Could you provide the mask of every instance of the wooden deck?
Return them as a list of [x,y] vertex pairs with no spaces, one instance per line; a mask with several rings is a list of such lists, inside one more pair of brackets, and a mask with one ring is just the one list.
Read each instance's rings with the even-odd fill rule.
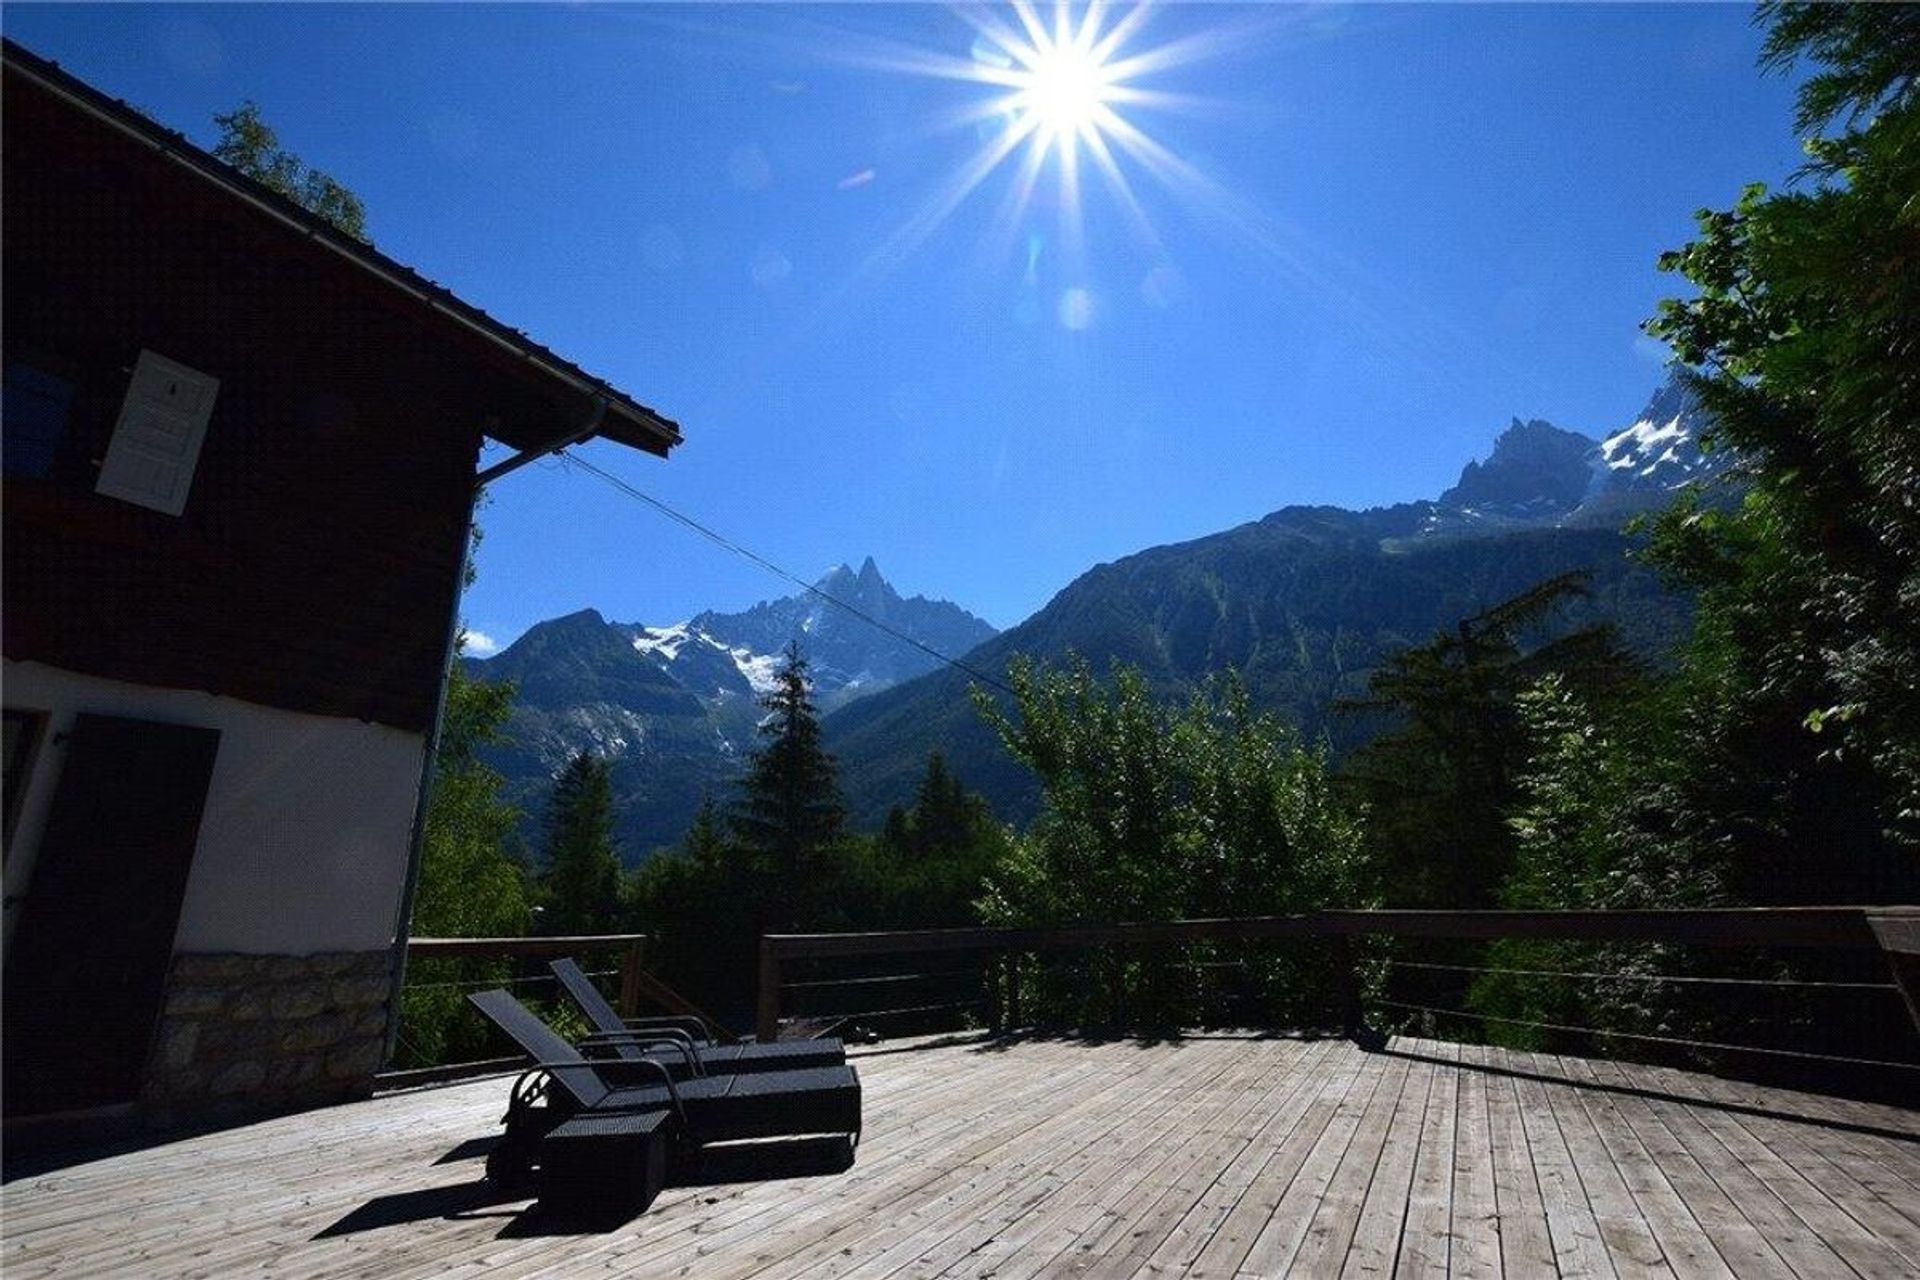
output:
[[1371,1053],[1349,1043],[1223,1035],[1160,1044],[1059,1042],[893,1047],[858,1054],[869,1126],[853,1169],[836,1175],[672,1189],[646,1214],[609,1233],[555,1234],[520,1200],[503,1202],[479,1180],[481,1138],[494,1133],[507,1088],[500,1079],[388,1097],[175,1142],[10,1182],[0,1199],[6,1276],[510,1276],[1033,1276],[1410,1274],[1824,1277],[1920,1275],[1920,1114],[1667,1071],[1403,1040]]

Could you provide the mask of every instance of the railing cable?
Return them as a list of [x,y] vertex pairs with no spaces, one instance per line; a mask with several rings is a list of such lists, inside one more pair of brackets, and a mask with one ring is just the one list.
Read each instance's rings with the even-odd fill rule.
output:
[[1382,1007],[1412,1012],[1449,1016],[1576,1034],[1604,1037],[1616,1037],[1671,1046],[1726,1052],[1759,1054],[1796,1059],[1920,1072],[1920,1063],[1854,1057],[1747,1045],[1701,1041],[1636,1032],[1586,1027],[1380,999],[1372,1002]]
[[937,649],[810,583],[750,549],[571,451],[563,450],[557,456],[567,463],[578,466],[601,479],[621,493],[650,507],[720,547],[751,562],[772,574],[900,641],[1008,696],[1016,696],[1014,690],[1001,680]]
[[1882,991],[1898,993],[1900,989],[1893,983],[1883,983],[1781,979],[1760,979],[1701,976],[1652,975],[1475,966],[1396,960],[1388,962],[1395,968],[1399,968],[1523,976],[1539,976],[1612,981],[1617,980],[1682,984],[1698,984]]

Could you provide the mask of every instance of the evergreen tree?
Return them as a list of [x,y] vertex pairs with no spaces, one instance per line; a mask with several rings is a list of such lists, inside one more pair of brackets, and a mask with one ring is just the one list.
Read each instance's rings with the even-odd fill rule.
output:
[[648,935],[648,960],[651,971],[697,1003],[725,1015],[750,1009],[755,979],[760,925],[757,905],[765,895],[750,865],[730,839],[722,811],[706,796],[679,847],[656,853],[640,865],[630,879],[628,926]]
[[728,862],[728,847],[723,819],[719,809],[710,794],[704,795],[682,844],[680,853],[695,866],[707,869],[721,868]]
[[572,757],[556,780],[546,816],[541,885],[543,893],[542,932],[552,934],[587,934],[611,932],[619,915],[620,864],[613,835],[614,809],[608,762],[583,750]]
[[913,856],[922,860],[953,856],[976,842],[981,826],[988,820],[984,802],[965,787],[948,769],[943,755],[937,750],[930,753],[925,772],[917,789],[912,817],[910,845]]
[[846,814],[838,786],[836,761],[823,748],[818,714],[809,694],[806,661],[795,644],[789,644],[773,690],[760,701],[769,714],[760,727],[763,744],[753,757],[730,820],[736,842],[765,878],[764,917],[769,928],[794,928],[813,918],[820,906],[831,851],[844,832]]
[[940,752],[931,752],[912,808],[893,807],[877,841],[868,870],[873,883],[863,886],[863,904],[878,928],[955,927],[975,922],[974,904],[985,889],[988,875],[1002,860],[1008,846],[1008,834],[995,822],[984,798],[970,790],[948,769]]
[[1368,698],[1343,704],[1343,709],[1381,711],[1399,716],[1400,724],[1353,755],[1344,778],[1367,805],[1371,856],[1393,907],[1481,908],[1493,905],[1512,865],[1513,837],[1506,818],[1515,798],[1515,779],[1527,756],[1529,742],[1516,709],[1519,696],[1542,676],[1559,671],[1584,692],[1617,691],[1633,679],[1634,665],[1607,626],[1588,627],[1536,643],[1559,604],[1585,592],[1585,574],[1557,576],[1438,633],[1432,641],[1396,654],[1370,678]]

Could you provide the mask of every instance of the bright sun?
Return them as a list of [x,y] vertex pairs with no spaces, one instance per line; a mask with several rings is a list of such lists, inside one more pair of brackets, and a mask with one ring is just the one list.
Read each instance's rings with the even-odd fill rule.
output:
[[[944,127],[972,129],[979,145],[908,220],[869,255],[870,264],[893,263],[927,240],[965,200],[1003,166],[1012,170],[1011,180],[990,225],[989,236],[1009,249],[1030,210],[1043,174],[1050,169],[1057,183],[1058,248],[1068,275],[1086,274],[1082,204],[1087,184],[1104,186],[1131,239],[1156,262],[1154,281],[1177,275],[1166,263],[1167,251],[1127,170],[1146,175],[1188,204],[1228,204],[1205,175],[1146,131],[1134,117],[1147,112],[1210,110],[1207,98],[1145,84],[1178,67],[1228,53],[1256,33],[1259,23],[1193,24],[1185,34],[1142,47],[1140,38],[1153,7],[1145,3],[1118,8],[1106,0],[1014,0],[1005,8],[961,4],[952,11],[976,33],[965,59],[899,45],[874,55],[872,64],[890,70],[968,82],[991,90],[947,117]],[[1066,328],[1084,327],[1090,315],[1091,290],[1076,282],[1062,293],[1059,313]],[[1046,237],[1031,228],[1025,238],[1029,283]],[[1141,286],[1151,296],[1162,284]]]
[[1044,43],[1031,50],[1031,63],[1013,72],[1018,88],[1009,108],[1015,116],[1033,116],[1041,144],[1056,143],[1064,149],[1100,127],[1115,89],[1107,66],[1095,52],[1074,41]]

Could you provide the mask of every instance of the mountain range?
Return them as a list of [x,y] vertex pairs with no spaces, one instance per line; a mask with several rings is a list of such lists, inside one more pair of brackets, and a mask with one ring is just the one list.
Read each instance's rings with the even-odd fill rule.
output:
[[1718,474],[1727,457],[1700,449],[1700,411],[1677,381],[1662,388],[1630,424],[1599,439],[1540,420],[1516,420],[1437,498],[1360,511],[1295,505],[1222,533],[1141,552],[1083,572],[1033,616],[1002,634],[953,603],[900,596],[869,557],[858,571],[839,565],[809,590],[732,614],[709,612],[670,626],[612,623],[591,609],[539,624],[494,658],[468,661],[474,675],[518,683],[509,741],[490,755],[524,808],[537,813],[550,779],[571,752],[589,748],[612,760],[624,855],[631,861],[680,836],[703,794],[724,798],[751,748],[763,693],[787,643],[798,644],[811,662],[815,693],[857,822],[872,825],[911,794],[929,751],[939,748],[959,777],[988,796],[1003,819],[1023,821],[1037,801],[1033,778],[1004,754],[970,702],[968,675],[928,654],[928,648],[997,677],[1017,653],[1052,662],[1077,653],[1096,664],[1132,663],[1166,694],[1229,666],[1242,671],[1256,699],[1344,751],[1374,728],[1335,709],[1337,700],[1360,694],[1383,657],[1551,575],[1578,568],[1592,573],[1590,596],[1568,609],[1565,621],[1613,620],[1632,646],[1657,661],[1685,626],[1689,609],[1628,556],[1627,516],[1664,505],[1680,486]]
[[857,571],[842,563],[808,589],[731,614],[711,610],[670,626],[611,622],[591,608],[537,624],[496,656],[467,660],[468,672],[481,679],[515,683],[516,700],[501,743],[487,750],[484,758],[507,779],[509,798],[537,818],[552,778],[574,753],[585,749],[610,760],[623,853],[630,862],[681,836],[705,794],[724,800],[753,742],[762,713],[758,699],[771,689],[786,646],[797,644],[809,661],[814,699],[823,713],[922,674],[939,664],[934,654],[964,653],[995,635],[995,628],[949,602],[899,595],[869,556]]
[[[1171,695],[1205,675],[1232,667],[1243,673],[1257,704],[1273,709],[1340,753],[1378,731],[1378,722],[1336,711],[1336,702],[1365,693],[1369,676],[1387,655],[1553,575],[1580,568],[1591,573],[1589,595],[1562,611],[1566,624],[1611,620],[1632,648],[1657,663],[1688,624],[1690,607],[1629,556],[1628,516],[1663,506],[1682,485],[1719,475],[1729,459],[1700,449],[1701,413],[1682,383],[1664,386],[1628,425],[1599,439],[1538,420],[1511,422],[1485,460],[1466,463],[1457,483],[1436,498],[1359,511],[1327,506],[1290,506],[1237,528],[1184,543],[1153,548],[1086,571],[1033,616],[965,656],[969,668],[998,676],[1015,654],[1053,663],[1078,654],[1102,670],[1115,662],[1136,665],[1159,692]],[[1039,799],[1032,775],[1008,757],[971,704],[964,673],[946,667],[846,707],[826,721],[827,746],[836,753],[856,818],[871,825],[910,794],[928,752],[938,747],[957,776],[987,795],[1002,819],[1024,822]]]

